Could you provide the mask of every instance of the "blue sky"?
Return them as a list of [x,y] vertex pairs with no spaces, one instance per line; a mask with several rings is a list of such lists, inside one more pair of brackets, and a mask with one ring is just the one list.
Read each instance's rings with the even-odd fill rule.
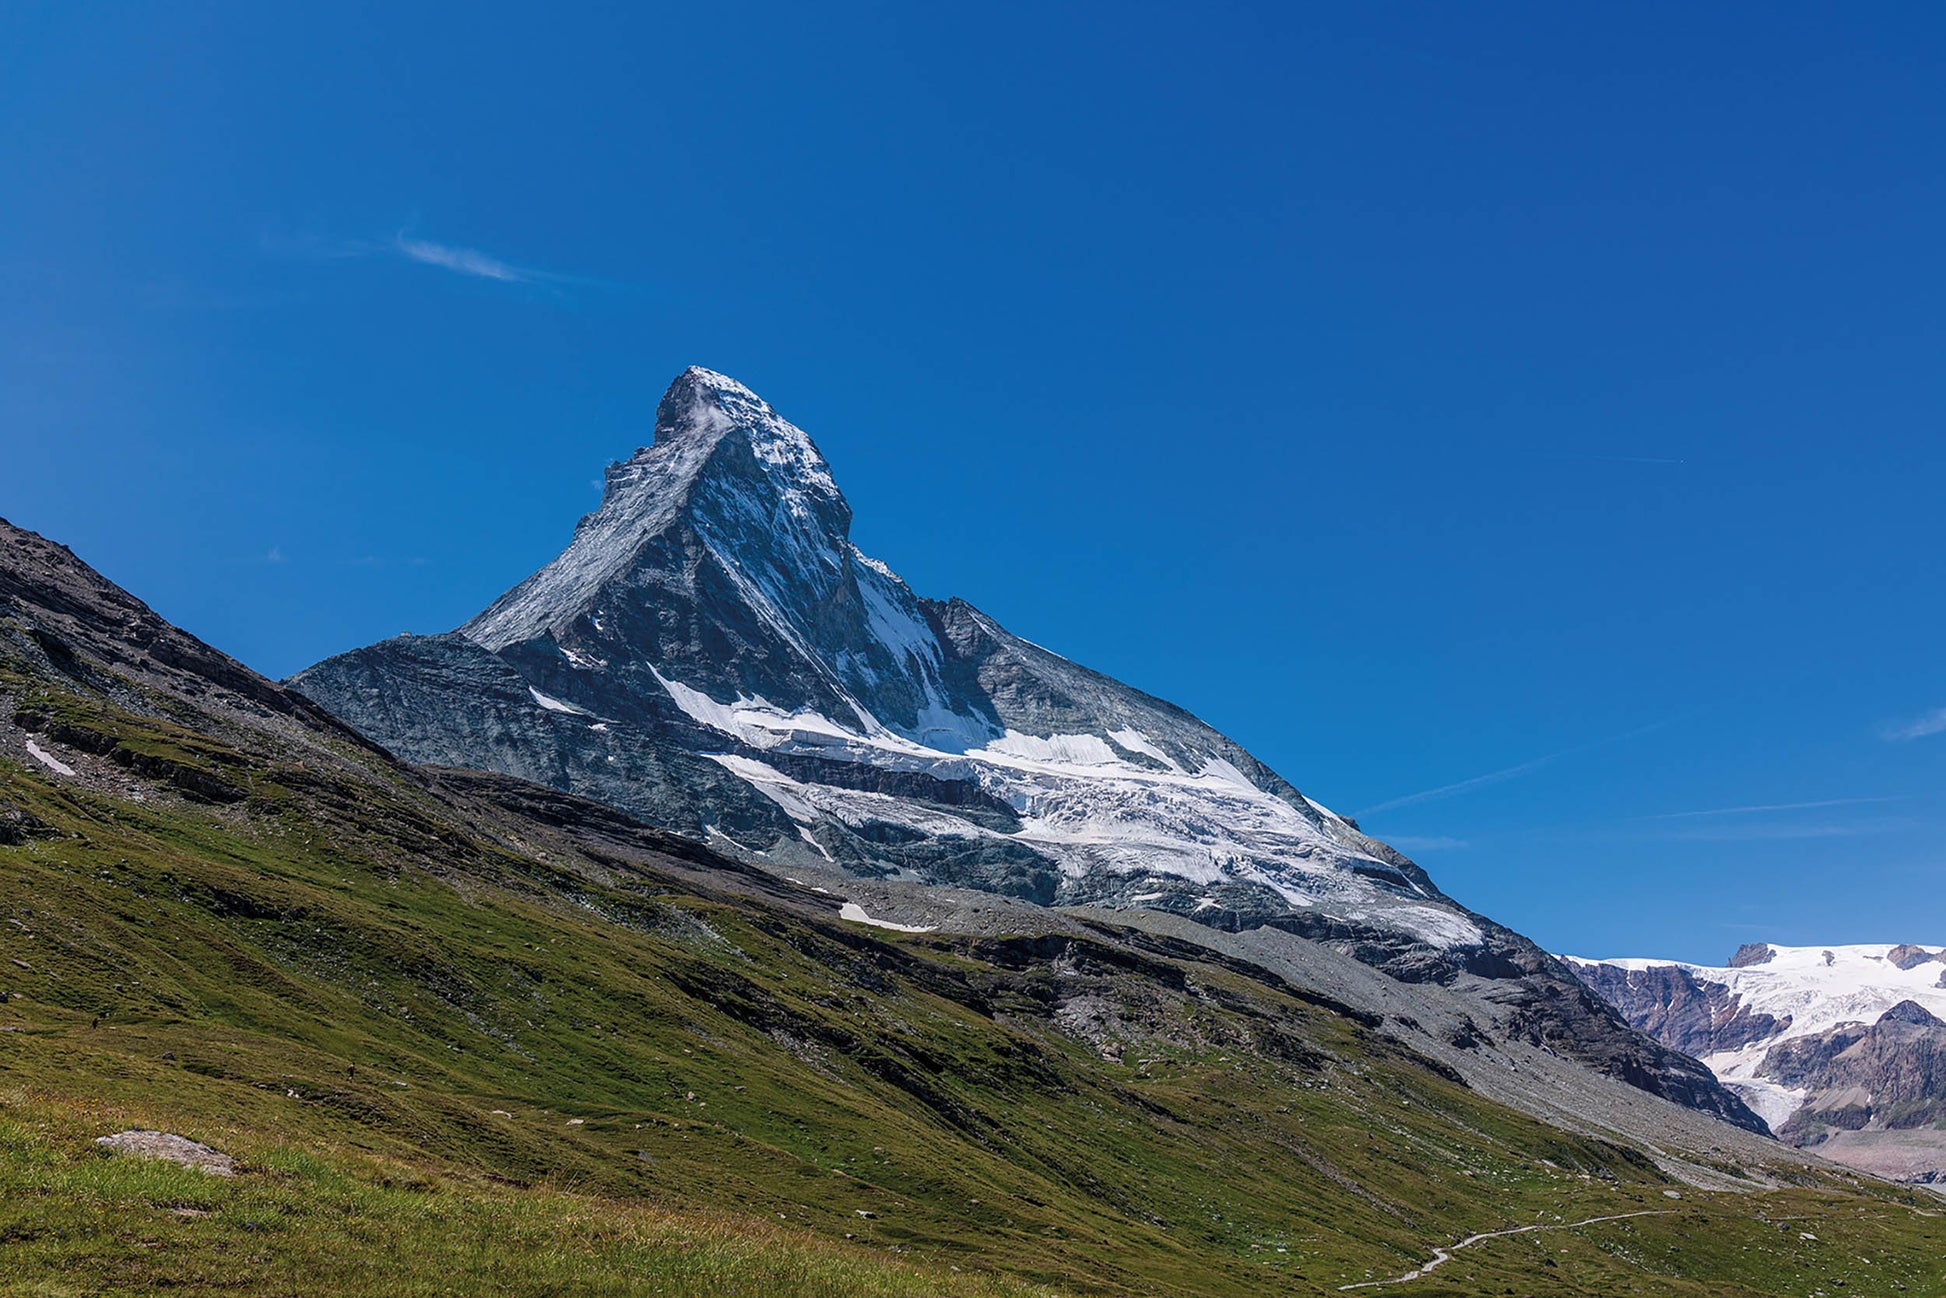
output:
[[1946,321],[1946,11],[1930,5],[779,6],[309,6],[17,3],[0,16],[0,515],[63,541],[170,617],[271,676],[390,633],[450,628],[553,554],[594,500],[602,466],[647,440],[660,389],[691,362],[739,376],[816,436],[857,511],[855,538],[927,594],[963,594],[1019,633],[1190,707],[1317,796],[1413,853],[1456,897],[1562,951],[1721,960],[1740,942],[1946,941],[1945,510]]

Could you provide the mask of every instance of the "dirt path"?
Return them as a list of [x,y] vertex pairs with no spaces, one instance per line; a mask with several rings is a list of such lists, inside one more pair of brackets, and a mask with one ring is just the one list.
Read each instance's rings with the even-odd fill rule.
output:
[[1432,1259],[1417,1269],[1390,1279],[1359,1282],[1338,1286],[1341,1291],[1401,1284],[1422,1278],[1449,1260],[1456,1253],[1484,1240],[1543,1230],[1566,1230],[1604,1222],[1654,1215],[1670,1215],[1670,1210],[1644,1210],[1634,1212],[1595,1217],[1571,1223],[1540,1223],[1472,1235],[1449,1248],[1436,1248]]

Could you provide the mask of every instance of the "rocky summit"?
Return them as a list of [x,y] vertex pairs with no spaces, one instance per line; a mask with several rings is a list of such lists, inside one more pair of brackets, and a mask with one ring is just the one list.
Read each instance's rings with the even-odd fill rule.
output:
[[453,633],[396,638],[315,664],[289,682],[366,736],[413,763],[499,771],[592,799],[795,880],[868,879],[918,887],[882,894],[880,924],[979,926],[968,892],[1040,907],[1095,908],[1255,950],[1293,937],[1352,957],[1398,983],[1442,988],[1457,998],[1438,1013],[1453,1041],[1516,1040],[1585,1062],[1641,1088],[1757,1128],[1759,1121],[1694,1063],[1628,1029],[1555,958],[1443,894],[1417,865],[1316,801],[1190,713],[1017,637],[965,601],[925,599],[850,541],[851,510],[813,440],[738,381],[695,367],[678,376],[658,405],[652,444],[607,470],[603,500],[560,555]]

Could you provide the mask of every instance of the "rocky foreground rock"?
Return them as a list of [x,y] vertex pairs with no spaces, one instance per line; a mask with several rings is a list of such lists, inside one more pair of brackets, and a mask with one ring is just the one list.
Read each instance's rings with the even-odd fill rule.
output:
[[228,1177],[234,1175],[235,1167],[233,1158],[208,1146],[176,1134],[145,1130],[131,1130],[95,1139],[95,1144],[110,1153],[171,1162],[216,1176]]

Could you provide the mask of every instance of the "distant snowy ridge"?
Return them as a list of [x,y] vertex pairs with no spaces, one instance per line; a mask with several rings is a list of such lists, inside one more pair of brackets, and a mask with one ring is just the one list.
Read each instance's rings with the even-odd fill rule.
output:
[[1871,1022],[1901,1001],[1914,1000],[1946,1018],[1946,962],[1932,954],[1903,966],[1893,958],[1895,952],[1946,952],[1946,945],[1931,948],[1909,944],[1861,944],[1826,947],[1765,945],[1771,956],[1760,963],[1717,967],[1643,958],[1590,959],[1573,956],[1563,957],[1576,967],[1603,965],[1622,970],[1680,969],[1696,980],[1720,984],[1750,1010],[1792,1020],[1769,1040],[1776,1041],[1821,1032],[1844,1022]]
[[1863,944],[1826,947],[1754,945],[1745,949],[1742,963],[1716,967],[1640,958],[1563,958],[1633,1023],[1677,1048],[1707,1043],[1718,1048],[1694,1050],[1695,1056],[1775,1128],[1783,1125],[1806,1100],[1808,1092],[1762,1075],[1771,1049],[1783,1042],[1816,1036],[1846,1024],[1872,1025],[1901,1002],[1913,1002],[1946,1019],[1946,948],[1898,944]]

